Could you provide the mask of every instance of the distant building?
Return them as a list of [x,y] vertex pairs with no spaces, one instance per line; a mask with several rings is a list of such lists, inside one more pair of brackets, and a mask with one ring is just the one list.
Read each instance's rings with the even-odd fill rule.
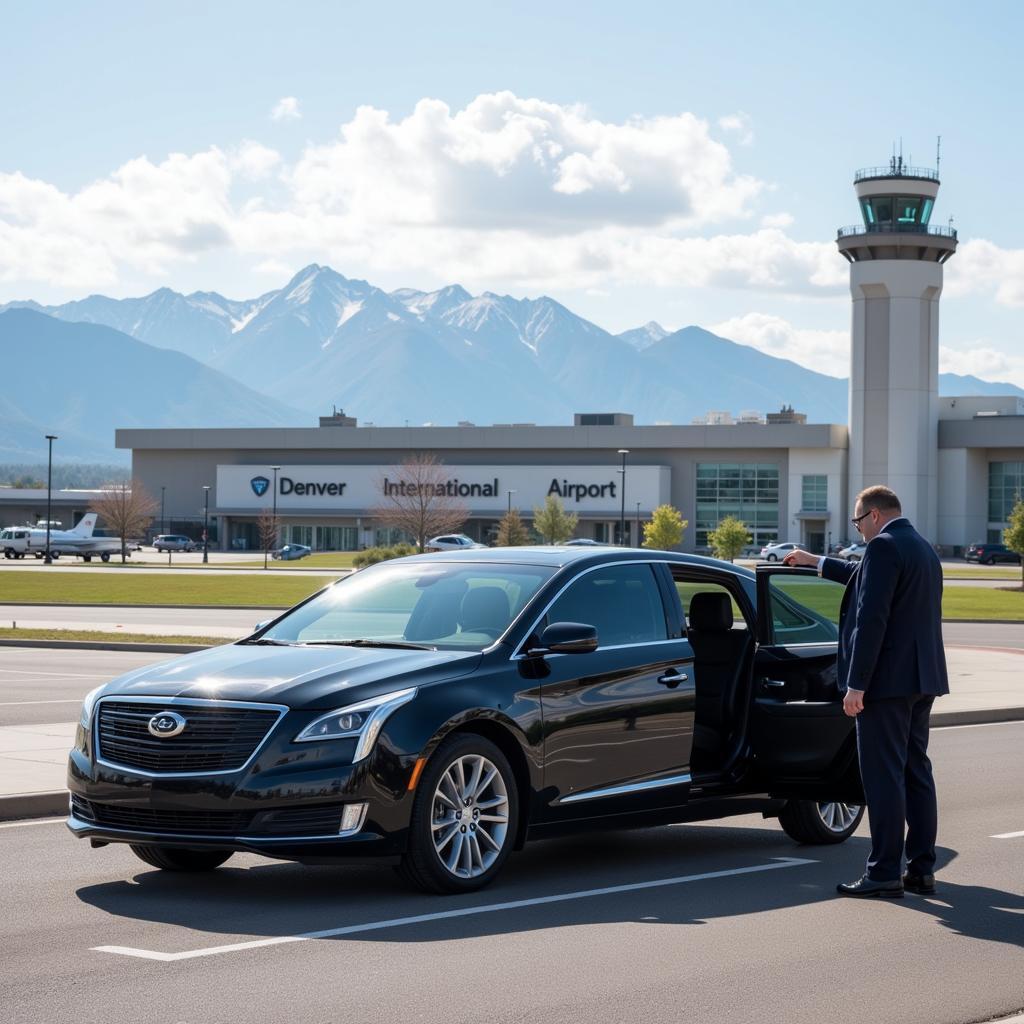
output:
[[796,412],[793,407],[784,405],[779,413],[768,413],[766,417],[766,421],[768,425],[785,424],[805,424],[807,421],[807,416],[803,413]]
[[319,423],[320,427],[357,427],[357,421],[355,417],[346,416],[343,410],[333,407],[331,416],[319,416]]
[[625,413],[575,413],[574,418],[574,425],[579,426],[632,426],[634,422],[634,415]]

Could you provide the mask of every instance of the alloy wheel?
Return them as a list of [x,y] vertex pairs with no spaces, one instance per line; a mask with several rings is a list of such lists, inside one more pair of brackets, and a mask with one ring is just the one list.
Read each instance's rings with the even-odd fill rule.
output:
[[860,812],[860,806],[841,802],[820,802],[816,804],[819,817],[826,829],[837,834],[846,831],[853,823]]
[[503,849],[509,831],[509,796],[505,781],[496,765],[485,756],[478,754],[469,754],[456,758],[441,775],[433,796],[431,818],[431,833],[436,854],[442,865],[454,876],[466,879],[476,878],[489,870]]

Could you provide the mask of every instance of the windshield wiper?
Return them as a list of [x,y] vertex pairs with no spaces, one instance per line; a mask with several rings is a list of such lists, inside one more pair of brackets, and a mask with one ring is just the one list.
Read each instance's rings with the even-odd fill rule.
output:
[[353,638],[340,640],[324,640],[306,641],[310,645],[335,645],[365,647],[428,650],[436,651],[438,647],[403,641],[366,638]]
[[266,637],[262,637],[254,640],[244,640],[240,643],[255,645],[292,646],[298,645],[292,642],[275,638]]

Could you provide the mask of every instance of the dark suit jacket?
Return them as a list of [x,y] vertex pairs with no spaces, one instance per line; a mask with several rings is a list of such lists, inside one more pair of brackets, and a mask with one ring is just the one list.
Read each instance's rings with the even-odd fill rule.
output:
[[949,692],[941,629],[942,567],[932,547],[904,518],[890,523],[868,544],[861,563],[826,557],[822,567],[822,577],[847,585],[841,604],[838,677],[841,688],[865,690],[865,700],[925,694],[941,695]]

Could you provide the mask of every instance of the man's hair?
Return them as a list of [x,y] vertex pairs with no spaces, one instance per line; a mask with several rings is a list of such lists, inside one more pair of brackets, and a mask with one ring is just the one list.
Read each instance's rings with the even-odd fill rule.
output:
[[875,509],[881,512],[902,512],[901,503],[894,491],[883,485],[873,485],[863,490],[857,495],[856,502],[860,503],[865,513],[870,509]]

